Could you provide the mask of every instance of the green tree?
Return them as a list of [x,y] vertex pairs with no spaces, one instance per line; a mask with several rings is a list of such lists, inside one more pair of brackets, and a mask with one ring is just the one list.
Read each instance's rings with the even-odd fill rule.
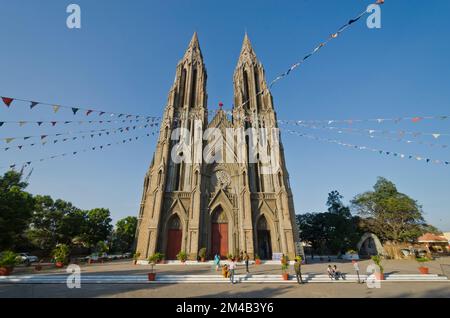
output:
[[32,215],[34,201],[32,195],[24,191],[28,184],[22,181],[22,174],[15,171],[9,171],[0,177],[0,250],[16,247],[19,242],[24,240],[23,233],[27,228]]
[[113,250],[119,252],[128,252],[132,250],[133,245],[138,221],[136,217],[132,216],[127,217],[120,220],[116,223],[116,227],[113,233]]
[[98,208],[87,211],[86,218],[85,236],[86,240],[90,247],[94,247],[98,242],[102,241],[106,241],[109,239],[111,232],[113,228],[112,223],[111,225],[112,220],[110,216],[110,211],[107,209],[101,208]]
[[27,235],[31,242],[37,247],[45,251],[51,251],[58,244],[64,244],[71,245],[73,238],[83,234],[86,227],[86,218],[85,213],[68,202],[59,199],[55,201],[49,196],[36,196],[34,210],[29,230],[27,231]]
[[359,218],[352,216],[349,207],[345,206],[342,201],[342,197],[338,191],[332,191],[328,196],[327,202],[328,212],[320,213],[311,213],[297,216],[297,223],[299,227],[300,239],[310,244],[312,248],[311,253],[315,251],[320,254],[328,252],[333,254],[338,253],[345,253],[347,249],[354,248],[361,234],[358,228]]
[[352,201],[352,206],[360,216],[368,219],[365,223],[366,227],[383,241],[388,241],[399,242],[415,240],[421,233],[421,229],[424,224],[423,212],[421,206],[414,200],[405,194],[399,192],[394,183],[380,176],[374,186],[374,191],[370,191],[357,195]]

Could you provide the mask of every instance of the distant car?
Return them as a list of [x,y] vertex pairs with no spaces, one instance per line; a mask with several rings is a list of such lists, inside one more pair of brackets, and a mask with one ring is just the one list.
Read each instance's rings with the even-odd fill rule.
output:
[[28,253],[20,253],[18,254],[18,258],[22,263],[29,264],[34,263],[39,261],[39,258],[36,256],[29,255]]

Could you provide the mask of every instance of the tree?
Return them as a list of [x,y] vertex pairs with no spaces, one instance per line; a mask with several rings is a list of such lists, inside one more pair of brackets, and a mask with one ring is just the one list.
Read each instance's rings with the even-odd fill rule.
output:
[[71,245],[73,238],[83,234],[86,227],[86,218],[85,213],[68,202],[59,199],[55,201],[49,196],[36,196],[34,210],[29,230],[27,232],[27,236],[34,245],[45,251],[51,251],[58,244],[64,244]]
[[120,220],[116,223],[116,227],[113,233],[113,250],[120,252],[128,252],[132,250],[133,245],[138,221],[136,217],[132,216],[127,217]]
[[98,242],[103,241],[107,241],[110,236],[113,227],[111,224],[112,220],[110,217],[110,212],[108,209],[98,208],[87,211],[86,227],[85,228],[86,240],[90,247],[94,247]]
[[32,214],[34,201],[32,195],[24,191],[28,184],[22,181],[22,174],[15,171],[9,171],[0,177],[0,250],[2,250],[15,247],[22,239],[22,235],[28,226]]
[[338,191],[332,191],[328,196],[327,202],[328,212],[320,213],[311,213],[297,216],[297,221],[299,228],[300,236],[301,240],[310,244],[312,248],[311,253],[315,251],[322,254],[326,252],[337,253],[344,253],[348,249],[354,247],[361,235],[358,226],[359,218],[351,215],[349,208],[342,203],[342,197]]
[[353,207],[360,216],[368,219],[365,223],[366,227],[383,241],[391,241],[395,242],[414,241],[421,233],[421,229],[424,224],[424,220],[421,206],[414,200],[405,194],[398,192],[394,183],[380,176],[374,186],[374,191],[370,191],[357,195],[351,202]]

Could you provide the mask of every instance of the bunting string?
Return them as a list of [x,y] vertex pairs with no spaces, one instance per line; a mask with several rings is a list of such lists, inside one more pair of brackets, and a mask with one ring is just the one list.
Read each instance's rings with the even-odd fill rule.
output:
[[[449,146],[447,145],[433,143],[429,143],[421,141],[407,140],[403,139],[405,136],[410,135],[413,137],[427,136],[431,136],[436,140],[443,136],[450,136],[450,134],[446,133],[432,133],[416,132],[402,131],[404,130],[396,131],[383,130],[369,129],[347,128],[328,126],[320,126],[303,124],[297,123],[296,125],[304,128],[315,129],[319,129],[330,130],[339,134],[344,133],[357,133],[372,138],[377,138],[379,137],[391,140],[398,141],[403,141],[409,144],[416,143],[432,146],[442,146],[442,148],[446,148]],[[391,137],[386,135],[395,135],[398,137]],[[375,134],[383,134],[380,136]]]
[[35,163],[38,163],[59,158],[71,156],[75,156],[81,153],[98,150],[104,150],[114,145],[120,145],[142,139],[142,137],[150,137],[152,133],[147,133],[147,134],[130,138],[124,139],[120,141],[95,146],[91,146],[80,150],[72,151],[54,155],[31,161],[27,161],[22,163],[16,163],[12,164],[7,167],[0,167],[0,169],[6,169],[4,168],[14,169],[21,166],[24,167],[30,166]]
[[[320,43],[310,52],[304,56],[301,60],[294,64],[290,66],[288,70],[278,76],[270,83],[269,87],[272,88],[273,85],[282,79],[286,77],[293,71],[304,63],[308,59],[315,54],[316,54],[331,41],[337,38],[347,29],[352,25],[359,20],[368,13],[366,9],[363,11],[353,19],[349,19],[348,22],[341,27],[334,33],[331,34],[325,41]],[[380,5],[384,3],[384,0],[377,0],[374,4]]]
[[408,121],[416,124],[424,120],[446,120],[450,118],[450,115],[440,115],[436,116],[413,116],[390,118],[383,118],[361,119],[346,119],[340,120],[342,119],[320,120],[280,120],[277,122],[284,124],[295,124],[299,123],[310,124],[325,124],[329,125],[334,124],[346,124],[351,125],[355,123],[371,122],[375,122],[380,124],[387,122],[392,122],[396,124],[402,121]]
[[151,123],[149,122],[155,123],[159,121],[159,119],[154,118],[152,119],[136,119],[126,120],[128,119],[120,120],[109,120],[101,121],[103,120],[97,121],[98,120],[90,121],[82,121],[84,120],[78,121],[30,121],[26,120],[20,121],[0,121],[0,127],[13,124],[18,126],[23,127],[30,124],[35,124],[40,127],[46,125],[51,126],[49,127],[54,127],[62,125],[77,124],[81,125],[86,124],[107,124],[130,123],[135,123],[144,122]]
[[427,163],[431,163],[435,164],[449,166],[450,162],[449,160],[440,160],[432,159],[428,157],[419,155],[406,154],[397,152],[387,151],[366,146],[361,146],[353,144],[343,142],[339,140],[334,139],[317,137],[317,136],[296,131],[288,129],[284,131],[286,131],[290,134],[297,136],[306,138],[312,140],[336,144],[345,147],[358,150],[369,151],[383,155],[391,156],[396,157],[402,159],[410,159],[420,161]]
[[[100,134],[94,134],[77,136],[69,138],[59,139],[55,139],[51,141],[47,140],[47,137],[46,139],[36,143],[25,144],[21,144],[13,147],[8,147],[0,148],[0,151],[21,150],[25,148],[37,146],[38,145],[45,146],[49,144],[65,143],[80,140],[84,140],[90,137],[90,139],[103,136],[108,136],[112,134],[117,134],[118,132],[125,133],[129,131],[123,130],[121,131],[114,131],[110,133],[106,134],[98,133]],[[159,129],[160,128],[156,127],[158,129],[150,128],[155,130],[150,132],[153,137],[158,131]],[[147,124],[146,126],[141,126],[137,128],[139,129],[148,128]]]
[[[327,129],[340,134],[343,133],[350,133],[348,134],[356,133],[356,134],[371,138],[381,138],[393,141],[399,142],[403,142],[409,144],[419,144],[428,146],[433,147],[447,148],[450,147],[446,144],[430,143],[419,140],[403,139],[404,135],[403,132],[399,132],[399,136],[396,138],[384,135],[377,135],[373,134],[373,130],[361,130],[349,128],[345,129],[334,127],[335,129],[332,127],[321,127],[313,126],[301,125],[301,127],[313,129]],[[414,137],[418,137],[421,134],[426,134],[424,133],[414,133]],[[437,139],[442,134],[432,134]],[[388,132],[382,132],[385,133],[390,133]]]
[[84,113],[86,117],[92,114],[96,114],[99,116],[104,116],[104,115],[112,117],[124,118],[128,119],[133,118],[137,119],[141,118],[150,119],[157,119],[161,117],[146,116],[142,115],[136,115],[124,113],[111,112],[98,110],[92,108],[88,108],[68,106],[57,104],[53,104],[45,102],[35,101],[13,97],[8,97],[0,96],[5,106],[9,108],[13,107],[13,103],[16,101],[27,103],[29,104],[30,110],[32,110],[39,106],[43,106],[52,107],[54,113],[58,113],[61,108],[70,110],[74,114],[72,115],[77,115],[79,113]]
[[67,132],[52,134],[46,134],[29,136],[19,137],[13,137],[1,138],[7,145],[17,140],[41,139],[41,141],[46,140],[50,137],[57,137],[69,135],[90,134],[92,135],[97,134],[100,136],[104,134],[108,135],[112,133],[119,132],[135,130],[138,128],[144,128],[158,126],[157,124],[146,124],[142,126],[132,126],[122,127],[111,129],[105,129],[85,131],[70,132],[72,131]]

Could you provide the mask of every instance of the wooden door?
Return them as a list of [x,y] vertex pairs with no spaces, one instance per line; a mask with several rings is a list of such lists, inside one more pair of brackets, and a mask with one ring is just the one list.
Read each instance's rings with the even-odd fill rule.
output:
[[226,223],[213,223],[212,226],[212,254],[214,255],[218,254],[222,258],[226,258],[226,257],[228,253],[228,224]]
[[169,229],[168,232],[168,239],[166,255],[166,259],[169,260],[176,260],[177,258],[177,254],[181,251],[182,241],[182,230],[174,229]]

